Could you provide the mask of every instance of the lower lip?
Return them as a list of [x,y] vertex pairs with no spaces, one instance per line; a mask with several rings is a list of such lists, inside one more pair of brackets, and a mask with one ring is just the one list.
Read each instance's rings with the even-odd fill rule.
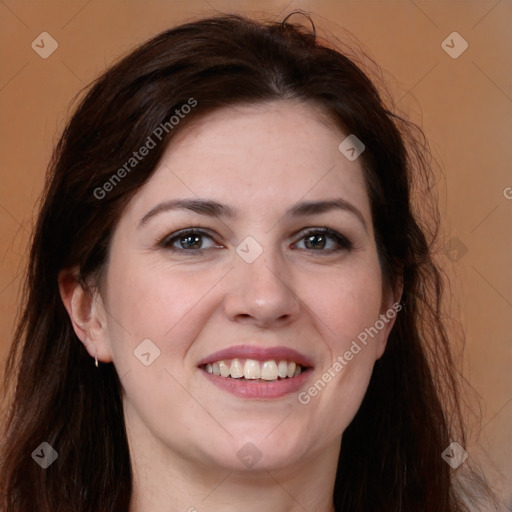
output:
[[199,371],[213,384],[222,389],[238,397],[245,398],[270,399],[279,398],[291,393],[296,393],[303,387],[311,372],[309,368],[296,377],[267,382],[260,380],[254,382],[235,379],[228,377],[222,377],[211,374],[203,370]]

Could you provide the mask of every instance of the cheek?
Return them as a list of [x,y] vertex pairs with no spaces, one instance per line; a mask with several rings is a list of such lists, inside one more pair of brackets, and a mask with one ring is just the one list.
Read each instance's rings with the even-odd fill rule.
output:
[[[379,318],[382,302],[381,273],[377,263],[348,272],[333,273],[324,279],[317,276],[315,291],[303,292],[312,311],[312,318],[321,334],[328,356],[323,361],[310,385],[299,397],[299,402],[311,413],[307,415],[310,419],[312,431],[323,430],[329,439],[340,435],[352,420],[359,408],[368,387],[377,353],[378,345],[385,332],[374,327]],[[328,427],[318,425],[316,418],[322,418]]]
[[151,339],[160,350],[163,361],[169,355],[169,359],[175,361],[177,355],[184,353],[200,331],[205,320],[200,321],[200,317],[206,315],[207,296],[222,276],[216,271],[185,271],[181,268],[173,268],[161,263],[157,265],[137,264],[137,260],[118,259],[120,263],[110,268],[107,289],[109,318],[114,320],[109,322],[109,335],[113,351],[118,360],[124,358],[123,353],[130,353],[145,339]]
[[378,318],[382,305],[382,292],[380,268],[376,265],[369,264],[363,267],[321,275],[316,275],[312,283],[306,277],[301,287],[301,295],[313,314],[313,321],[316,317],[318,328],[324,334],[322,338],[327,341],[330,348],[337,351],[346,350],[352,341],[367,328],[373,325]]

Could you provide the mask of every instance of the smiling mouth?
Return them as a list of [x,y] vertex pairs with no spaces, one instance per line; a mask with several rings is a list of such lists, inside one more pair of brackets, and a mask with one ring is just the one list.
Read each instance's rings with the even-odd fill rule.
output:
[[271,360],[260,361],[253,359],[236,359],[225,359],[205,364],[200,366],[201,369],[210,374],[228,379],[235,379],[239,381],[245,381],[260,382],[265,381],[269,382],[295,378],[299,376],[308,369],[306,367],[293,361],[281,360]]

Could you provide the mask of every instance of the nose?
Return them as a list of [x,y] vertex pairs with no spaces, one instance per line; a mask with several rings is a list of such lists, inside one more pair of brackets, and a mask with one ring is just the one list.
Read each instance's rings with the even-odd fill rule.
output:
[[269,254],[269,250],[265,250],[253,263],[248,263],[237,256],[234,270],[229,274],[230,288],[225,301],[224,307],[226,316],[233,322],[252,324],[258,328],[281,327],[290,323],[299,318],[301,308],[299,298],[293,289],[290,274],[285,267],[286,263],[276,255]]

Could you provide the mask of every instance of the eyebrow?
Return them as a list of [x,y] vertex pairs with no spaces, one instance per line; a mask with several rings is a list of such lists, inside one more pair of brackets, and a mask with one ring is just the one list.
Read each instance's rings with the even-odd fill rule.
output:
[[[217,202],[218,201],[193,198],[195,199],[181,199],[166,201],[159,204],[146,213],[139,223],[139,228],[145,224],[152,218],[164,212],[183,209],[187,209],[199,214],[212,217],[225,218],[234,218],[237,216],[234,208],[228,205]],[[310,201],[300,202],[292,206],[285,214],[294,217],[298,217],[310,215],[320,214],[337,209],[351,213],[361,222],[366,232],[367,230],[367,224],[363,215],[357,207],[345,199],[339,198],[321,201]]]

